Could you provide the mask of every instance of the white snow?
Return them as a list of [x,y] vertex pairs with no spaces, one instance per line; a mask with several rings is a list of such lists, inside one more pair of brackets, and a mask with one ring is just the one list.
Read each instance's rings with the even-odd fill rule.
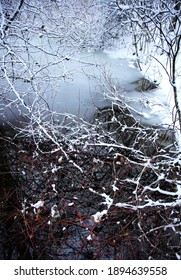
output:
[[129,10],[130,8],[130,6],[128,5],[120,4],[119,7],[121,10]]
[[101,194],[100,195],[105,198],[105,202],[102,202],[102,204],[106,204],[108,208],[108,210],[113,203],[113,199],[111,198],[110,197],[110,196],[104,193],[103,193]]
[[119,187],[116,187],[113,183],[112,187],[114,192],[115,192],[120,189],[117,188]]
[[32,207],[38,209],[39,209],[39,208],[44,206],[44,201],[42,200],[40,200],[34,204],[31,204]]
[[92,240],[92,236],[90,235],[86,237],[88,238],[87,239],[88,241]]
[[53,205],[51,208],[51,216],[54,218],[59,218],[60,217],[60,213],[58,209],[57,205]]
[[[115,191],[119,190],[117,186],[116,188],[116,184],[118,180],[117,177],[114,181],[114,182],[112,186],[114,192],[117,192]],[[120,163],[119,161],[118,163]],[[116,163],[117,165],[117,162]]]
[[36,214],[37,213],[37,209],[38,209],[44,206],[44,201],[42,200],[40,200],[34,204],[31,204],[31,205],[34,209],[34,213]]
[[59,165],[62,161],[63,159],[63,156],[61,156],[58,160]]
[[26,199],[24,199],[25,200],[21,203],[22,207],[21,213],[22,212],[24,214],[27,208],[26,205]]
[[164,207],[172,207],[181,206],[181,199],[178,199],[173,202],[164,202],[158,201],[148,200],[148,202],[143,205],[134,206],[134,205],[127,203],[116,203],[115,206],[122,208],[126,208],[134,210],[143,209],[147,207],[163,206]]
[[52,184],[53,191],[56,193],[58,193],[56,189],[56,185],[54,184]]
[[108,210],[104,210],[100,212],[99,211],[93,215],[92,215],[94,219],[94,221],[98,223],[99,222],[100,222],[103,216],[107,214]]
[[74,202],[70,203],[68,203],[68,205],[69,207],[74,205]]
[[181,260],[181,255],[177,253],[176,254],[176,258],[179,260]]

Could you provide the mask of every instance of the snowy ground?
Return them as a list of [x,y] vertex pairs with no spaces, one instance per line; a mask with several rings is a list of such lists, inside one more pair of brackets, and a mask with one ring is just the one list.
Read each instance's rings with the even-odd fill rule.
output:
[[[173,124],[173,112],[174,104],[173,91],[168,77],[162,65],[167,65],[167,57],[163,54],[154,54],[155,58],[148,59],[148,55],[140,56],[143,62],[141,63],[142,71],[143,75],[150,80],[155,82],[159,85],[157,89],[138,95],[137,102],[142,102],[142,107],[138,105],[138,109],[140,116],[140,121],[144,121],[149,124],[158,125],[162,125],[166,127],[171,127]],[[134,53],[134,49],[127,47],[121,43],[117,45],[117,48],[113,50],[108,50],[107,52],[111,57],[118,58],[127,58],[130,62],[130,66],[134,67],[138,67]],[[176,82],[179,93],[179,103],[181,108],[181,60],[180,55],[177,60],[177,78]],[[181,141],[180,136],[176,132],[177,141],[181,149]],[[124,40],[129,45],[131,46],[131,37]],[[154,46],[150,46],[149,53],[154,53],[150,50],[154,50]],[[136,100],[132,101],[136,103]]]

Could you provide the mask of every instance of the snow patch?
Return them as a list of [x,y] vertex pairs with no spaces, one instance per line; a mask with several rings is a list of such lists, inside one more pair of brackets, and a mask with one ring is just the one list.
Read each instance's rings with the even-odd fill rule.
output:
[[92,236],[90,234],[87,238],[88,241],[92,240]]
[[55,187],[57,186],[54,184],[52,184],[53,191],[56,193],[58,193]]
[[39,208],[44,206],[44,201],[43,200],[39,200],[37,203],[33,204],[31,204],[32,207],[38,209],[39,209]]
[[60,217],[60,213],[58,209],[57,205],[53,205],[51,208],[51,215],[53,218],[57,218]]
[[70,203],[68,203],[68,205],[69,207],[74,205],[74,202]]
[[100,212],[95,213],[97,214],[92,215],[94,219],[94,220],[96,223],[100,222],[103,216],[106,215],[107,215],[108,210],[104,210]]

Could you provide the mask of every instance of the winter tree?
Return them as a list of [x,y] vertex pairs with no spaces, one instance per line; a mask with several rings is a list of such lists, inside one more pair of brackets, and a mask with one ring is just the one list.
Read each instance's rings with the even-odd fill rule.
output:
[[[3,247],[3,258],[61,259],[180,259],[180,208],[181,200],[180,153],[172,128],[147,126],[141,123],[135,118],[134,109],[127,100],[125,91],[115,82],[106,66],[82,59],[80,53],[114,47],[117,42],[129,43],[128,39],[132,38],[137,62],[141,70],[145,60],[151,58],[161,64],[168,76],[173,92],[175,104],[174,125],[180,124],[180,113],[178,101],[178,90],[176,78],[180,41],[180,8],[179,1],[110,1],[82,0],[10,1],[0,0],[0,29],[1,39],[0,43],[1,63],[0,81],[1,121],[14,128],[13,133],[1,124],[1,158],[2,174],[8,174],[11,180],[4,176],[3,188],[1,230],[3,237],[10,247]],[[97,109],[91,121],[73,114],[53,111],[53,106],[57,101],[56,97],[63,84],[71,85],[73,78],[79,71],[94,85],[96,93],[100,93],[107,106]],[[165,64],[158,58],[157,53],[165,55],[167,59]],[[81,67],[70,68],[71,61],[78,63]],[[89,73],[85,70],[91,65],[97,70]],[[11,189],[5,188],[7,182]]]
[[[156,61],[162,67],[166,74],[172,88],[174,101],[173,108],[173,126],[177,125],[179,132],[181,129],[181,116],[179,100],[180,87],[179,82],[180,73],[178,60],[179,56],[181,36],[180,34],[181,28],[181,16],[180,1],[167,1],[161,0],[159,1],[116,1],[120,14],[120,20],[121,24],[132,36],[132,42],[139,66],[141,69],[143,64],[148,64],[152,61]],[[178,136],[180,137],[180,131]]]

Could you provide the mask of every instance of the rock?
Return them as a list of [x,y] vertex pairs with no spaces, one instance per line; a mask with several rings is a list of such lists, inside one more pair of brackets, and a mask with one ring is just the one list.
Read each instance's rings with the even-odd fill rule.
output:
[[136,90],[140,92],[145,91],[149,91],[157,88],[158,86],[159,85],[154,82],[150,81],[151,80],[144,78],[142,78],[133,83],[137,84],[136,85]]

